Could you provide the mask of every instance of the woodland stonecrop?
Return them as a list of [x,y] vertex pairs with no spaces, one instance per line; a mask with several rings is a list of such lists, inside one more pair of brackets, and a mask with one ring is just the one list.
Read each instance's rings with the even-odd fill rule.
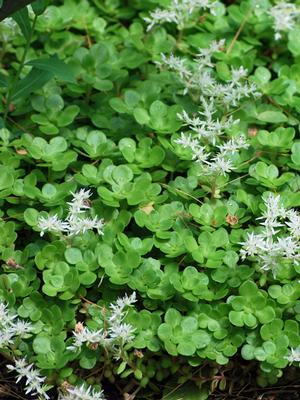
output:
[[282,33],[290,31],[296,26],[297,20],[300,15],[300,7],[295,4],[283,1],[277,4],[270,9],[269,12],[270,15],[273,19],[275,35],[275,39],[278,40],[282,38]]
[[119,358],[124,345],[133,341],[135,328],[129,324],[124,322],[126,315],[126,308],[132,306],[137,301],[135,291],[129,296],[126,294],[123,298],[118,298],[115,303],[110,304],[109,310],[109,314],[107,321],[108,326],[104,329],[102,328],[96,331],[92,331],[80,324],[73,332],[74,339],[74,343],[67,348],[73,352],[80,348],[85,342],[88,345],[94,345],[96,344],[104,347],[113,353],[114,357]]
[[144,18],[145,21],[148,25],[147,30],[150,30],[156,25],[164,23],[169,22],[175,23],[178,27],[178,29],[183,29],[186,23],[193,17],[193,13],[204,10],[209,10],[214,16],[215,10],[221,3],[219,1],[209,0],[172,0],[168,7],[166,9],[158,8],[151,12],[149,16]]
[[72,236],[84,233],[89,230],[96,229],[99,235],[103,235],[103,231],[104,223],[103,219],[98,219],[97,217],[91,218],[85,216],[85,212],[90,209],[89,199],[92,193],[88,190],[82,189],[77,193],[71,193],[73,197],[72,201],[67,203],[69,206],[69,212],[65,221],[60,220],[56,214],[52,216],[44,217],[40,217],[38,221],[38,226],[41,231],[41,236],[43,236],[45,232],[49,231],[53,233],[60,234],[66,233],[68,236]]
[[162,398],[207,399],[216,387],[222,392],[230,387],[231,397],[249,382],[247,378],[231,382],[231,366],[240,367],[240,357],[258,367],[255,376],[262,387],[275,383],[291,363],[299,367],[300,325],[299,239],[300,235],[299,195],[300,143],[297,135],[300,107],[299,71],[300,67],[299,1],[247,0],[227,1],[201,0],[89,1],[57,0],[46,7],[44,0],[36,0],[29,11],[24,10],[3,24],[0,33],[3,43],[0,56],[0,164],[0,300],[0,350],[17,362],[9,367],[29,396],[65,400],[101,400],[110,394],[105,388],[120,389],[120,396],[143,400],[154,397]]
[[265,271],[271,271],[275,278],[278,269],[281,263],[286,261],[298,265],[300,257],[300,246],[299,242],[300,234],[300,215],[296,210],[292,209],[289,210],[285,209],[281,202],[280,195],[275,195],[271,193],[264,198],[265,210],[262,215],[258,220],[262,220],[261,225],[260,233],[249,232],[246,242],[242,243],[243,247],[241,251],[242,258],[251,257],[255,257],[258,261],[261,269]]

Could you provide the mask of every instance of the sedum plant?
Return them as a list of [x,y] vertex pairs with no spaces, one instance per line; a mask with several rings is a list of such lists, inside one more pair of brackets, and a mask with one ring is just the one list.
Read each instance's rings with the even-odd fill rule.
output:
[[153,397],[168,399],[208,399],[222,391],[225,397],[241,396],[249,376],[231,378],[249,367],[259,386],[285,383],[299,366],[300,285],[299,280],[299,195],[300,147],[298,135],[300,105],[299,100],[299,2],[179,0],[152,1],[72,0],[48,2],[37,0],[1,24],[2,47],[0,57],[0,270],[0,346],[11,372],[29,396],[56,399],[101,399],[119,398],[145,400]]

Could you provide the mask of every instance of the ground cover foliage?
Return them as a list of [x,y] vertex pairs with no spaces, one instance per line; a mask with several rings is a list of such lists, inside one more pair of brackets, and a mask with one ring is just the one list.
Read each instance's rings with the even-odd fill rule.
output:
[[233,393],[241,378],[238,371],[232,381],[227,373],[234,366],[255,375],[260,387],[275,384],[285,373],[293,376],[300,361],[300,302],[299,257],[300,217],[296,209],[300,204],[299,78],[300,66],[300,4],[262,0],[223,1],[89,0],[37,1],[1,23],[1,85],[0,218],[0,345],[12,377],[15,372],[29,397],[58,399],[146,399],[205,399],[222,391]]

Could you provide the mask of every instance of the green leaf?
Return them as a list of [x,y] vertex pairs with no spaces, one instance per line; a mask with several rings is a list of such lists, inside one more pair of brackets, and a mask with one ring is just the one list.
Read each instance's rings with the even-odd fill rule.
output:
[[8,85],[8,81],[6,76],[2,73],[0,73],[0,86],[3,87],[7,87]]
[[75,81],[75,73],[74,68],[68,65],[57,57],[57,54],[49,58],[41,58],[29,61],[25,64],[32,66],[36,69],[49,72],[56,77],[62,81],[74,83]]
[[6,167],[0,165],[0,190],[2,190],[8,188],[13,185],[14,180],[13,176]]
[[252,281],[246,281],[248,282],[244,282],[240,288],[239,291],[241,295],[247,298],[251,298],[256,296],[258,292],[258,289],[256,284]]
[[293,144],[292,149],[292,153],[291,158],[294,164],[297,164],[295,165],[300,166],[300,142],[297,141],[297,142]]
[[133,113],[134,117],[139,124],[144,125],[149,123],[150,119],[150,117],[148,113],[145,109],[139,108],[135,108]]
[[178,346],[177,347],[178,353],[185,356],[193,356],[196,351],[196,346],[191,342],[187,341],[180,342]]
[[122,138],[119,143],[118,146],[122,154],[126,160],[127,161],[131,163],[132,162],[133,162],[135,158],[136,144],[134,140],[130,138]]
[[24,213],[24,219],[27,224],[31,226],[36,226],[38,221],[39,213],[36,209],[31,208],[27,208]]
[[300,54],[300,28],[296,26],[289,30],[288,37],[288,48],[295,57],[299,56]]
[[262,67],[258,67],[255,71],[255,75],[254,75],[257,80],[258,80],[259,84],[266,84],[271,78],[271,73],[268,68]]
[[12,101],[19,100],[17,99],[25,98],[34,91],[42,87],[53,77],[53,73],[49,71],[40,70],[36,68],[32,68],[32,69],[27,76],[18,82],[15,88],[14,92],[12,96]]
[[180,324],[182,317],[179,311],[175,309],[171,308],[169,308],[166,313],[165,315],[165,319],[166,323],[173,327],[174,327]]
[[50,337],[39,335],[41,336],[38,336],[34,339],[32,344],[33,346],[33,350],[38,354],[46,354],[52,351],[51,348],[51,342],[49,338]]
[[55,186],[47,183],[43,186],[42,191],[43,196],[49,199],[54,198],[56,196],[57,192],[57,190]]
[[19,26],[24,36],[27,41],[30,40],[32,32],[31,21],[30,23],[29,15],[27,7],[23,7],[23,8],[13,14],[12,17],[17,23]]
[[32,3],[31,2],[31,6],[33,10],[36,15],[41,15],[45,10],[49,2],[48,0],[37,0]]
[[240,327],[244,326],[244,322],[243,318],[244,314],[243,312],[234,311],[230,311],[229,314],[229,321],[234,325]]
[[71,264],[76,264],[82,261],[82,254],[80,250],[81,249],[75,248],[68,248],[67,250],[66,248],[65,255],[66,261]]
[[261,121],[275,124],[278,123],[282,123],[287,121],[287,118],[285,114],[280,111],[264,111],[260,113],[257,118]]
[[81,284],[86,285],[88,286],[92,284],[96,281],[97,277],[97,275],[96,274],[92,272],[87,271],[80,275],[79,280]]

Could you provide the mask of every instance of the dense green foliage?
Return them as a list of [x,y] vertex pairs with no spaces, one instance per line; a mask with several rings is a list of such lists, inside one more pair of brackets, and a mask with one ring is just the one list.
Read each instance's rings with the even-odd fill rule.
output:
[[[276,256],[274,269],[262,266],[259,256],[241,257],[240,252],[249,232],[262,232],[261,219],[269,193],[278,194],[286,210],[300,206],[300,143],[299,139],[300,97],[300,26],[294,25],[275,41],[274,22],[268,10],[275,4],[267,0],[245,0],[218,4],[214,12],[196,10],[179,26],[173,23],[158,24],[148,31],[145,19],[155,7],[168,7],[169,0],[67,0],[52,2],[45,11],[37,1],[33,12],[21,11],[15,17],[16,25],[11,21],[2,22],[0,34],[2,42],[0,83],[2,116],[0,134],[0,254],[1,258],[0,299],[21,318],[32,323],[33,330],[13,345],[3,347],[6,357],[25,357],[47,376],[47,384],[57,386],[66,381],[77,386],[86,380],[96,388],[104,382],[121,382],[122,388],[135,377],[129,390],[139,388],[138,398],[187,382],[180,393],[165,397],[174,400],[193,392],[197,399],[206,399],[209,394],[209,379],[200,379],[202,365],[209,365],[214,372],[237,354],[246,360],[257,360],[259,385],[275,383],[289,364],[291,351],[299,346],[300,296],[299,264]],[[231,115],[240,122],[229,125],[215,141],[205,141],[206,150],[216,157],[217,148],[228,139],[242,135],[249,145],[229,156],[234,168],[208,175],[194,158],[191,149],[180,144],[181,131],[193,133],[179,115],[184,111],[190,116],[205,108],[203,88],[194,84],[187,91],[181,75],[161,62],[162,54],[183,57],[188,68],[195,72],[195,55],[221,38],[226,41],[212,56],[211,73],[220,86],[232,81],[232,69],[246,68],[249,74],[244,79],[250,93],[226,104],[218,96],[214,116],[223,122]],[[106,311],[117,298],[135,291],[138,300],[127,312],[125,321],[135,329],[133,341],[122,345],[118,360],[103,346],[84,345],[74,352],[68,347],[73,343],[72,332],[79,320],[91,330],[106,329]],[[90,216],[104,219],[103,236],[94,229],[72,236],[48,232],[40,236],[39,220],[55,214],[62,219],[66,218],[71,195],[82,188],[92,191]],[[279,235],[288,234],[288,228],[282,223]],[[255,84],[257,93],[251,93],[250,84]],[[199,378],[190,383],[193,374]]]

